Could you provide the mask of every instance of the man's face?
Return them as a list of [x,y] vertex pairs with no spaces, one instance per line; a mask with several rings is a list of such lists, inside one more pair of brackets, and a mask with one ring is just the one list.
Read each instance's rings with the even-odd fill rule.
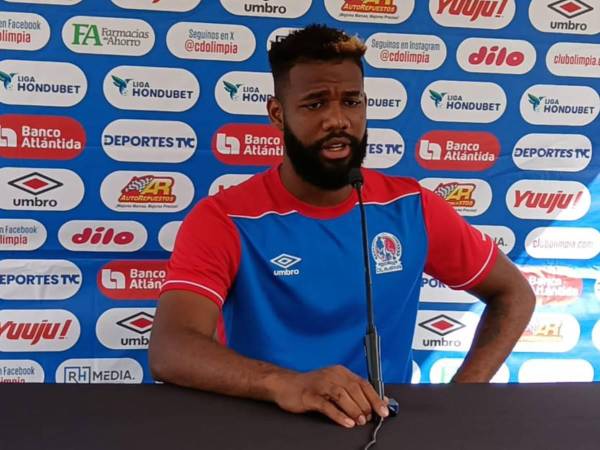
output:
[[360,166],[366,154],[367,135],[366,130],[366,100],[363,89],[363,78],[359,67],[351,59],[338,62],[306,62],[297,64],[289,71],[289,79],[282,91],[284,141],[287,155],[296,173],[307,182],[326,190],[336,190],[348,184],[347,177],[351,168]]

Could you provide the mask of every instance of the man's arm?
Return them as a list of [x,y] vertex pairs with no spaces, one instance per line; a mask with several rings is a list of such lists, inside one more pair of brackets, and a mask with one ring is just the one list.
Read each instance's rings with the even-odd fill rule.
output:
[[486,307],[479,324],[470,350],[467,355],[463,364],[454,376],[452,381],[460,383],[477,382],[487,382],[491,379],[512,350],[529,322],[535,306],[535,295],[526,280],[517,268],[503,253],[499,252],[494,266],[484,281],[469,290],[470,293],[476,296],[486,303]]
[[387,407],[368,382],[341,366],[336,366],[305,373],[294,372],[269,363],[244,357],[220,344],[213,339],[220,311],[216,304],[206,298],[192,292],[172,290],[162,294],[159,301],[149,346],[149,360],[152,373],[156,379],[184,386],[228,395],[275,402],[283,409],[295,413],[317,411],[326,415],[339,424],[348,427],[358,424],[363,425],[375,410],[377,414],[387,416]]

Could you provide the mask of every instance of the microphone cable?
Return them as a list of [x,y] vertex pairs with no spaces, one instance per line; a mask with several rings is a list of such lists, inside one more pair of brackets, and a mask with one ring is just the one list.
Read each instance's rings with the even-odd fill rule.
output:
[[376,444],[378,431],[380,430],[383,424],[384,420],[384,418],[380,416],[379,421],[379,422],[373,431],[371,438],[371,442],[370,440],[363,448],[363,450],[369,450],[372,446]]

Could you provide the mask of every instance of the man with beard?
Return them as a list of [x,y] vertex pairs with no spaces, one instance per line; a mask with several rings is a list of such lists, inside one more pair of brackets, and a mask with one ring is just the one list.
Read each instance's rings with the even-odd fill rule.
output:
[[[270,48],[269,57],[274,79],[275,95],[267,104],[270,121],[284,133],[285,152],[283,163],[240,184],[199,202],[186,218],[179,231],[155,317],[149,351],[151,370],[157,379],[185,386],[236,396],[272,401],[289,412],[319,411],[344,426],[364,425],[374,414],[387,417],[388,409],[367,380],[363,340],[366,323],[360,223],[357,195],[348,182],[349,170],[361,166],[367,144],[366,97],[364,92],[362,58],[366,48],[361,41],[338,30],[314,25],[293,33]],[[531,317],[535,298],[525,279],[490,239],[468,225],[443,199],[423,188],[413,179],[387,176],[371,170],[361,169],[364,179],[363,193],[368,220],[375,310],[381,338],[383,379],[389,383],[407,383],[411,381],[412,361],[411,347],[423,270],[455,289],[467,289],[487,304],[470,351],[453,381],[458,382],[488,382],[512,349]],[[217,321],[223,317],[223,333],[217,337]]]

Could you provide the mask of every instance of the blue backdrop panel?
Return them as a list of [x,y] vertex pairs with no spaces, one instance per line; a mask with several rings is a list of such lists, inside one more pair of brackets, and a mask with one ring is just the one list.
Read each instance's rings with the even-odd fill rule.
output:
[[[538,303],[534,317],[513,352],[494,379],[499,382],[600,380],[600,265],[600,188],[597,149],[600,138],[600,1],[326,0],[57,0],[39,1],[3,0],[0,9],[0,382],[152,382],[146,354],[158,292],[179,223],[196,201],[279,162],[282,152],[281,135],[269,125],[264,106],[273,89],[267,59],[267,41],[279,39],[292,29],[316,22],[337,26],[366,40],[365,88],[369,98],[369,152],[365,165],[393,175],[412,176],[449,201],[467,220],[489,235],[520,268],[536,291]],[[484,305],[466,293],[454,291],[425,275],[414,341],[414,382],[448,382],[467,351]]]

